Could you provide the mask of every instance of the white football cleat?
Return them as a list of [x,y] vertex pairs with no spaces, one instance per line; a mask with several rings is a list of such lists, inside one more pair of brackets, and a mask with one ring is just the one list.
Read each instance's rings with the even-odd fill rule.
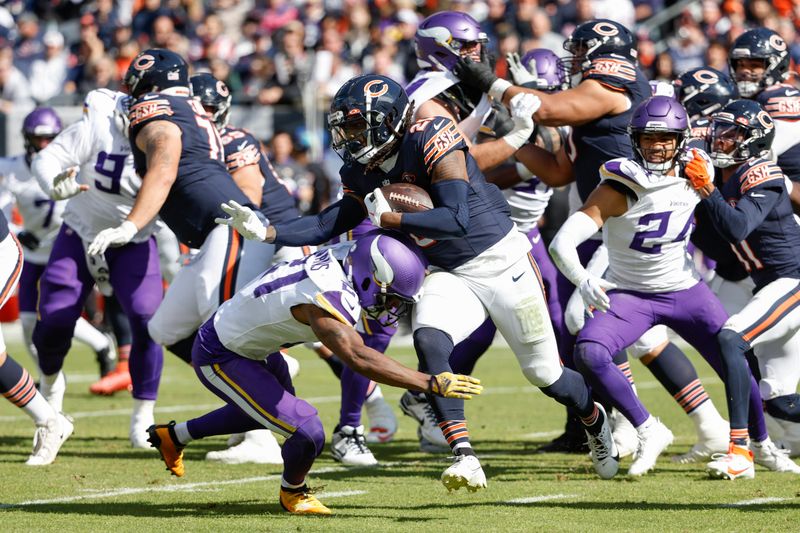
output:
[[230,435],[227,441],[227,445],[229,448],[237,445],[243,442],[245,438],[246,433],[236,433]]
[[243,464],[247,463],[262,464],[283,464],[283,459],[281,453],[281,448],[271,431],[264,429],[259,429],[246,432],[242,441],[238,444],[224,450],[207,452],[205,459],[211,461],[217,461],[226,464]]
[[298,360],[284,352],[280,352],[287,365],[289,374],[291,379],[294,379],[299,373],[300,368],[300,364]]
[[633,476],[640,476],[645,474],[654,468],[658,457],[673,441],[674,437],[671,431],[662,423],[658,419],[654,419],[650,425],[639,434],[639,444],[635,456],[636,458],[629,468],[628,475]]
[[751,441],[750,445],[750,449],[753,455],[753,460],[755,463],[765,467],[772,471],[779,472],[787,472],[796,474],[800,474],[800,466],[795,463],[789,456],[789,451],[779,448],[768,438],[763,442]]
[[716,454],[712,457],[712,461],[707,464],[706,468],[709,474],[713,477],[720,477],[732,480],[739,478],[754,479],[755,473],[753,459],[753,453],[745,447],[735,445],[730,442],[728,452],[724,454]]
[[74,426],[71,418],[61,413],[57,413],[56,417],[49,419],[44,425],[38,426],[34,437],[32,453],[25,464],[31,466],[41,466],[51,464],[55,459],[63,443],[70,437],[74,430]]
[[150,449],[152,448],[148,440],[149,436],[147,429],[156,423],[151,412],[149,417],[145,416],[135,416],[131,418],[129,437],[132,447],[139,449]]
[[609,421],[611,428],[615,445],[620,459],[636,453],[638,446],[638,434],[636,430],[627,418],[618,410],[614,409],[609,417]]
[[596,402],[595,404],[602,419],[602,424],[599,431],[593,434],[589,430],[585,428],[592,461],[595,470],[602,479],[610,479],[614,477],[619,469],[619,456],[615,442],[611,430],[608,417],[602,405]]
[[729,425],[723,419],[724,425],[720,424],[716,431],[705,432],[705,437],[699,437],[697,443],[693,445],[689,451],[683,454],[672,456],[671,461],[676,463],[685,464],[695,463],[705,461],[712,457],[714,454],[725,453],[727,452],[729,441]]
[[384,443],[389,442],[393,439],[398,427],[397,419],[392,409],[383,397],[379,386],[376,386],[372,393],[365,402],[366,411],[369,422],[369,431],[366,436],[366,443]]
[[334,459],[346,465],[361,466],[372,466],[378,463],[372,453],[366,445],[363,425],[356,427],[345,425],[332,435],[331,451]]
[[479,461],[477,457],[473,455],[455,455],[453,464],[444,471],[441,477],[441,481],[448,491],[457,490],[462,487],[466,487],[468,491],[474,492],[481,488],[487,488],[486,478]]
[[413,394],[407,391],[402,396],[400,400],[400,407],[404,414],[413,418],[420,424],[418,431],[418,435],[420,439],[420,448],[422,452],[434,453],[450,450],[450,447],[441,430],[439,427],[432,407],[425,396]]
[[800,456],[800,423],[792,422],[775,418],[765,412],[764,414],[769,434],[775,444],[780,448],[788,450],[791,458]]

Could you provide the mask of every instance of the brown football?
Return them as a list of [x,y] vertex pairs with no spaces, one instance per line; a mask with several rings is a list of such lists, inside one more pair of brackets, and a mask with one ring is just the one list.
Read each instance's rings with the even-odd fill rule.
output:
[[393,183],[380,188],[393,211],[411,213],[429,210],[433,208],[433,204],[430,196],[425,190],[418,186],[407,183]]

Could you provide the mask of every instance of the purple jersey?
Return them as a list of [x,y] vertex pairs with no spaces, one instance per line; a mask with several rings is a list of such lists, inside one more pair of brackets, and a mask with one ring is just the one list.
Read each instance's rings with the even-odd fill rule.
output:
[[[457,267],[474,258],[507,235],[513,227],[508,206],[503,195],[495,185],[488,183],[472,157],[461,134],[453,121],[449,118],[437,117],[418,121],[411,125],[403,139],[395,165],[390,171],[385,173],[379,169],[367,172],[364,165],[356,163],[346,164],[341,171],[344,192],[362,198],[378,187],[393,183],[413,183],[431,193],[431,180],[434,169],[444,156],[454,151],[460,150],[465,152],[469,187],[467,199],[469,210],[468,232],[464,238],[441,240],[415,238],[431,264],[449,270]],[[438,202],[433,194],[434,207]]]
[[294,198],[278,177],[272,165],[267,157],[261,150],[260,142],[250,133],[244,129],[227,126],[221,133],[225,156],[225,161],[228,171],[232,174],[241,168],[253,164],[257,164],[264,179],[260,211],[273,223],[277,223],[299,217],[300,214],[296,207]]
[[627,111],[616,115],[606,115],[590,122],[572,127],[567,150],[573,162],[576,182],[581,200],[585,201],[600,181],[599,170],[602,164],[611,159],[622,157],[628,159],[632,158],[633,152],[627,128],[634,110],[651,94],[649,83],[638,67],[629,60],[609,55],[593,59],[591,64],[583,73],[583,80],[595,80],[607,89],[625,93],[632,104]]
[[146,154],[136,146],[136,136],[146,124],[155,121],[168,121],[178,126],[181,131],[182,146],[177,177],[159,213],[162,219],[182,243],[193,248],[200,248],[210,231],[216,227],[215,217],[225,218],[226,214],[220,208],[221,203],[233,200],[243,205],[254,207],[229,175],[223,162],[224,150],[219,134],[198,102],[188,97],[157,93],[148,93],[139,98],[130,108],[130,128],[129,133],[136,171],[142,176],[147,172]]

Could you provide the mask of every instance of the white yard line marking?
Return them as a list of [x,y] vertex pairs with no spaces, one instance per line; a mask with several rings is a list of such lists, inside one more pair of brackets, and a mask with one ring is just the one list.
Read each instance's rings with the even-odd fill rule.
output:
[[[281,475],[274,475],[215,481],[188,483],[176,482],[170,485],[142,487],[125,487],[80,495],[38,500],[30,500],[12,504],[0,504],[0,509],[34,505],[44,505],[77,501],[83,500],[102,499],[128,495],[146,493],[194,491],[199,490],[206,490],[224,485],[234,485],[267,481],[276,481],[281,479]],[[315,475],[345,471],[344,467],[327,467],[310,472]],[[339,497],[366,493],[366,491],[342,491],[327,493],[326,497]]]
[[770,503],[775,503],[789,500],[792,498],[776,497],[763,497],[761,498],[756,498],[728,504],[723,505],[723,507],[738,507],[754,505],[760,505]]
[[578,495],[562,494],[555,494],[551,495],[546,495],[513,499],[503,502],[509,504],[527,504],[536,503],[553,500],[559,499],[570,498],[576,497]]
[[362,495],[368,493],[368,491],[362,490],[350,490],[352,491],[347,491],[329,492],[323,491],[319,493],[320,497],[325,499],[342,497]]
[[521,438],[532,439],[544,438],[553,437],[559,435],[564,431],[561,430],[552,430],[554,431],[535,432],[521,435]]

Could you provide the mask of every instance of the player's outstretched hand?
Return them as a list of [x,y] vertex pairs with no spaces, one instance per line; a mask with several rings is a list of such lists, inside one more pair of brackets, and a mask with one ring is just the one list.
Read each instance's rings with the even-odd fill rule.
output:
[[102,254],[110,247],[122,246],[130,242],[139,230],[133,222],[126,220],[120,225],[114,228],[109,228],[102,231],[95,237],[87,249],[88,255],[98,255]]
[[691,153],[691,157],[685,167],[684,172],[695,190],[703,189],[713,182],[713,168],[710,162],[705,159],[697,149],[692,149]]
[[373,192],[366,195],[364,202],[370,219],[375,226],[381,227],[381,217],[383,213],[392,212],[392,210],[383,193],[380,188],[376,188]]
[[428,393],[448,398],[454,398],[467,400],[472,398],[472,396],[481,394],[483,388],[480,384],[480,380],[466,375],[454,374],[450,372],[443,372],[430,378]]
[[76,169],[73,167],[62,172],[54,178],[53,187],[50,195],[53,200],[65,200],[83,192],[89,189],[89,186],[84,184],[78,184],[76,178]]
[[231,217],[229,218],[215,218],[215,223],[232,227],[248,240],[265,241],[267,234],[268,221],[264,224],[255,213],[254,211],[247,207],[239,204],[233,200],[221,204],[221,209]]
[[463,82],[468,85],[485,93],[489,93],[491,87],[498,78],[491,67],[487,62],[477,62],[469,57],[461,57],[456,64],[453,70],[454,74]]
[[534,130],[533,114],[538,110],[541,105],[541,100],[535,95],[528,93],[520,93],[511,98],[510,103],[511,118],[514,124],[513,130],[503,137],[506,142],[515,149],[518,149],[527,143]]
[[538,77],[537,76],[536,63],[534,59],[530,61],[530,71],[522,64],[519,54],[515,52],[511,52],[506,55],[509,70],[515,84],[517,85],[535,88]]
[[580,284],[579,288],[580,294],[583,300],[589,316],[593,316],[593,310],[598,310],[605,313],[610,307],[610,299],[605,291],[617,288],[615,284],[598,277],[591,275]]

